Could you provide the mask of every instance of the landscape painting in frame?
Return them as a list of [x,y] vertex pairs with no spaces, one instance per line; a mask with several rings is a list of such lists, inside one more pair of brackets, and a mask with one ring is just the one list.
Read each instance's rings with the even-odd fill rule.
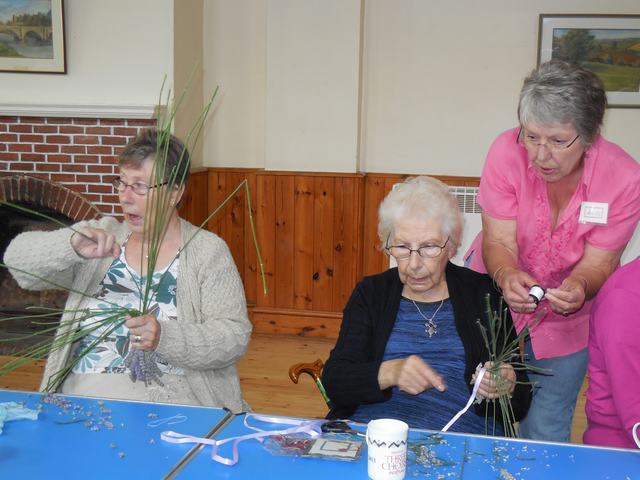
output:
[[539,39],[538,64],[553,59],[559,59],[578,64],[596,73],[605,85],[609,106],[614,107],[640,107],[640,15],[551,15],[541,14],[539,21]]
[[9,72],[34,73],[66,73],[63,0],[0,0],[0,71]]

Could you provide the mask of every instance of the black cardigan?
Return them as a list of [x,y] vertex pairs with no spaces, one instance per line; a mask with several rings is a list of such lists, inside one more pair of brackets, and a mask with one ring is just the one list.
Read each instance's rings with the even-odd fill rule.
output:
[[[323,368],[322,381],[333,406],[326,418],[349,418],[360,404],[383,402],[391,397],[391,388],[381,390],[378,383],[378,374],[387,342],[395,322],[400,303],[403,285],[400,281],[396,267],[379,274],[364,278],[355,288],[343,312],[343,319],[338,340]],[[485,297],[487,293],[491,294],[493,310],[497,310],[500,295],[494,287],[490,277],[448,262],[445,270],[447,285],[455,319],[456,327],[465,351],[465,379],[471,393],[470,380],[478,364],[490,360],[477,323],[479,318],[486,327],[487,321]],[[531,400],[531,386],[519,382],[529,382],[525,371],[516,371],[518,381],[511,401],[516,420],[525,417]],[[476,405],[476,413],[484,415],[486,402]],[[489,402],[490,408],[494,405],[499,408],[498,402]],[[496,411],[496,418],[502,420],[500,412]],[[515,332],[511,329],[511,338],[515,338]]]

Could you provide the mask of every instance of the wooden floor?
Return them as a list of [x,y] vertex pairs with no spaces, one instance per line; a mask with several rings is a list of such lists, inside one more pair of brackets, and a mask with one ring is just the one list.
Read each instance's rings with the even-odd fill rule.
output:
[[[293,364],[301,362],[313,362],[318,358],[326,360],[335,340],[329,339],[267,334],[254,334],[247,353],[238,366],[244,397],[256,412],[278,414],[308,418],[321,418],[326,414],[327,408],[312,379],[307,375],[302,375],[298,384],[293,384],[288,376],[288,369]],[[0,378],[0,387],[22,390],[37,390],[43,371],[44,362],[38,361],[11,374]],[[573,424],[571,443],[582,443],[582,434],[586,425],[586,418],[584,412],[584,386],[580,394]]]

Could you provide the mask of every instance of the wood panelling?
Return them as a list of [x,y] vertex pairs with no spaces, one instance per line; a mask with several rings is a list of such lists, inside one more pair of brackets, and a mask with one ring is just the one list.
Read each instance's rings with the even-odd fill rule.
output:
[[[321,174],[309,174],[282,172],[257,172],[257,202],[259,206],[257,214],[258,236],[265,261],[270,291],[266,297],[257,296],[255,304],[263,313],[268,309],[299,311],[303,316],[307,312],[340,312],[348,295],[358,279],[357,253],[361,247],[360,223],[361,195],[363,187],[363,177],[359,175]],[[341,272],[340,278],[336,276],[335,271]]]
[[313,250],[314,218],[315,210],[313,206],[314,199],[313,182],[313,177],[300,175],[294,179],[295,187],[293,200],[295,205],[294,212],[295,225],[294,232],[294,307],[303,310],[312,310],[313,274]]
[[254,218],[256,213],[256,170],[250,169],[210,169],[208,173],[209,188],[206,202],[209,213],[219,209],[206,228],[222,237],[227,243],[233,256],[244,283],[246,297],[249,303],[255,303],[258,287],[262,296],[262,283],[256,283],[256,273],[259,269],[249,221],[247,202],[247,193],[245,188],[241,188],[222,206],[223,202],[246,180],[250,193],[254,194],[251,200]]
[[293,308],[295,303],[294,288],[290,288],[294,283],[294,262],[295,248],[294,227],[295,223],[294,212],[294,204],[291,200],[295,194],[295,178],[291,176],[275,176],[275,229],[274,233],[278,240],[279,244],[275,252],[275,261],[276,267],[274,283],[275,287],[275,304],[282,308],[289,309]]
[[208,214],[208,208],[206,200],[208,195],[208,171],[205,169],[191,172],[186,191],[183,195],[180,205],[179,212],[181,217],[196,225],[200,225],[206,218]]
[[[338,311],[342,311],[351,294],[356,282],[362,278],[362,254],[364,241],[362,223],[362,208],[364,193],[364,182],[355,183],[344,178],[335,178],[334,220],[333,245],[334,264],[333,275],[332,303]],[[353,208],[351,202],[361,207]]]
[[275,307],[275,287],[274,276],[276,264],[276,227],[275,222],[276,212],[274,207],[276,194],[275,189],[275,178],[271,176],[258,176],[256,183],[256,202],[257,206],[256,221],[257,238],[263,261],[264,273],[266,277],[268,289],[267,294],[249,299],[253,303],[268,307]]
[[[226,240],[243,279],[251,316],[257,331],[333,337],[338,333],[342,311],[354,287],[362,276],[377,273],[387,268],[389,259],[379,248],[377,236],[377,211],[379,204],[394,184],[408,176],[397,174],[349,174],[282,172],[266,172],[261,170],[216,168],[208,170],[207,209],[213,212],[245,179],[249,186],[255,223],[268,289],[264,294],[257,257],[249,224],[246,191],[239,189],[209,223],[208,228]],[[438,177],[447,183],[457,185],[477,185],[479,179],[468,177]],[[195,195],[189,197],[189,207],[183,207],[192,215],[201,214]]]

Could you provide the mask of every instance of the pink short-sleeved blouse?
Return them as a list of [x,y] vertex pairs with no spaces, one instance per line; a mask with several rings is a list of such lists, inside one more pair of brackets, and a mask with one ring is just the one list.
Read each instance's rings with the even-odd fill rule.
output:
[[[619,250],[630,240],[640,216],[640,165],[622,149],[599,136],[585,153],[582,178],[567,206],[561,214],[553,231],[551,225],[551,211],[547,194],[547,182],[539,176],[529,161],[525,148],[517,143],[518,128],[503,132],[490,147],[481,178],[478,203],[486,214],[497,219],[516,220],[516,235],[519,257],[519,267],[533,276],[543,288],[554,288],[559,286],[583,256],[586,244],[605,250]],[[518,332],[529,323],[532,346],[537,359],[550,358],[571,354],[587,347],[589,314],[592,301],[587,301],[581,310],[567,317],[553,313],[544,299],[533,314],[512,313]],[[608,203],[608,217],[606,225],[578,222],[582,202]],[[481,234],[470,248],[476,251],[469,266],[474,270],[486,272],[481,256]]]

